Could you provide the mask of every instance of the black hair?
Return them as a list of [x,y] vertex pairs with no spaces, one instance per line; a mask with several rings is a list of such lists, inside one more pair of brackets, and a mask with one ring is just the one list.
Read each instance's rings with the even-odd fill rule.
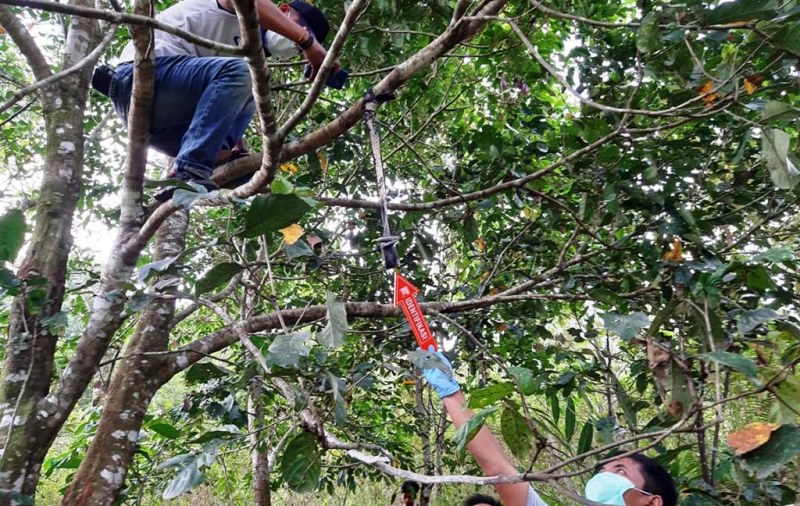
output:
[[665,467],[655,460],[640,453],[636,453],[628,456],[639,465],[642,474],[645,480],[643,490],[661,497],[664,506],[677,506],[678,493],[673,479]]
[[409,494],[416,498],[417,495],[420,489],[420,485],[418,482],[411,480],[407,480],[402,483],[401,488],[401,492]]
[[462,506],[474,506],[480,504],[486,504],[490,506],[502,506],[502,504],[496,499],[490,496],[481,494],[473,494],[465,499]]

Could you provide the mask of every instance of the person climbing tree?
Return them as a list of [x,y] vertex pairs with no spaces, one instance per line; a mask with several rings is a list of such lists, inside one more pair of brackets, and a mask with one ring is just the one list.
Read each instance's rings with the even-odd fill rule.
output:
[[[235,157],[241,146],[241,139],[255,112],[249,67],[243,58],[221,56],[216,50],[198,46],[172,34],[157,29],[154,33],[154,92],[148,145],[176,159],[172,176],[181,181],[198,183],[210,191],[218,188],[211,178],[214,167]],[[329,32],[329,21],[318,8],[301,1],[281,4],[279,8],[269,0],[256,0],[256,7],[262,31],[263,48],[268,56],[285,58],[303,54],[312,68],[312,76],[316,74],[327,53],[321,44]],[[157,20],[218,42],[238,45],[241,38],[238,20],[231,0],[184,0],[155,16]],[[130,42],[119,55],[117,68],[101,67],[94,72],[93,87],[111,98],[118,115],[126,124],[132,92],[135,48]],[[174,188],[168,188],[155,195],[158,200],[165,201],[171,197]],[[338,72],[339,62],[334,65],[333,73]]]
[[[585,496],[588,500],[603,504],[619,506],[676,506],[678,494],[673,480],[665,468],[656,461],[637,453],[607,463],[586,483]],[[452,367],[448,359],[440,352],[435,353],[450,370],[448,374],[441,370],[432,368],[423,370],[424,377],[440,398],[453,424],[460,429],[474,414],[466,405],[466,399],[452,373]],[[508,459],[499,442],[484,425],[466,447],[487,476],[514,475],[519,473]],[[496,484],[495,489],[506,506],[547,506],[529,483],[521,482],[512,484]],[[492,503],[468,501],[469,505],[482,506]]]

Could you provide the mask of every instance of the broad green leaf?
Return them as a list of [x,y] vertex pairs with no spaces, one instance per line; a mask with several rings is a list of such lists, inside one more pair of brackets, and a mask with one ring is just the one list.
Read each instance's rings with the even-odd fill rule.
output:
[[631,341],[636,335],[639,330],[649,327],[650,321],[646,314],[639,312],[635,312],[628,315],[624,315],[613,312],[608,312],[603,315],[603,321],[606,329],[616,334],[626,341]]
[[778,120],[791,120],[800,117],[800,109],[793,107],[785,102],[775,101],[770,101],[765,104],[761,111],[761,116],[762,122]]
[[193,365],[187,370],[184,377],[187,385],[192,385],[200,383],[205,383],[213,379],[223,378],[231,373],[223,368],[211,362],[201,362]]
[[790,135],[781,130],[773,129],[765,129],[762,133],[762,158],[770,173],[773,182],[779,189],[792,189],[800,180],[800,169],[797,165],[796,160],[789,152],[791,139]]
[[285,243],[283,248],[286,253],[288,259],[292,260],[296,258],[307,256],[313,256],[314,252],[305,241],[301,239],[290,245]]
[[249,208],[245,218],[245,231],[241,234],[245,237],[256,237],[265,233],[278,230],[298,222],[301,217],[312,208],[304,199],[293,194],[284,195],[271,194],[267,196],[259,196],[254,199]]
[[800,377],[796,376],[790,376],[775,386],[774,392],[777,398],[776,403],[777,401],[780,417],[779,423],[793,423],[800,420],[800,391]]
[[539,386],[535,379],[531,370],[526,368],[518,367],[509,367],[508,370],[511,375],[515,377],[523,395],[531,395],[537,391]]
[[574,434],[576,427],[576,417],[575,406],[573,397],[569,397],[567,401],[567,406],[565,412],[565,420],[564,431],[565,439],[569,442]]
[[301,360],[309,355],[311,348],[308,342],[311,336],[309,332],[302,331],[293,333],[280,335],[276,336],[268,349],[268,353],[266,359],[269,364],[279,366],[285,368],[297,368]]
[[650,53],[659,49],[663,46],[660,40],[659,19],[660,12],[653,11],[646,16],[642,21],[638,31],[636,40],[638,50],[644,54]]
[[514,387],[509,383],[496,383],[485,387],[473,390],[470,393],[468,403],[468,407],[475,409],[483,408],[505,398],[514,391]]
[[740,372],[751,378],[756,378],[758,373],[758,366],[750,359],[738,354],[720,350],[711,352],[700,355],[701,359],[710,362],[718,363]]
[[172,425],[165,422],[155,421],[148,424],[148,428],[156,433],[169,439],[173,439],[177,438],[182,434],[179,430]]
[[772,433],[768,442],[756,449],[742,456],[743,467],[755,474],[756,479],[763,480],[778,470],[783,469],[784,465],[794,459],[800,452],[800,427],[793,425],[783,425]]
[[469,215],[464,219],[462,228],[464,239],[466,244],[470,245],[480,237],[480,235],[477,221],[476,220],[473,215]]
[[162,493],[162,498],[165,500],[173,499],[191,490],[203,482],[204,477],[200,470],[198,460],[193,457],[176,475],[168,484]]
[[453,372],[451,367],[441,359],[437,352],[432,352],[425,350],[418,349],[408,353],[409,360],[420,370],[433,369],[438,369],[451,378],[453,377]]
[[274,179],[271,185],[271,194],[289,194],[293,193],[294,189],[294,185],[287,178],[280,174],[276,174]]
[[520,459],[525,459],[528,455],[532,446],[532,441],[533,435],[523,416],[512,408],[505,407],[501,415],[501,434],[507,446],[516,457]]
[[775,247],[756,255],[753,260],[757,262],[765,261],[779,263],[788,262],[794,260],[795,254],[789,249],[785,247]]
[[576,454],[579,455],[587,452],[591,449],[593,441],[594,433],[594,427],[591,422],[587,421],[583,426],[579,438]]
[[752,331],[762,324],[772,320],[783,319],[784,317],[772,309],[770,308],[760,308],[760,309],[744,311],[740,314],[738,324],[738,329],[741,334],[745,334]]
[[18,209],[11,209],[0,218],[0,268],[4,262],[13,262],[24,242],[25,230],[25,220],[23,212]]
[[285,448],[280,461],[280,469],[285,483],[295,492],[304,493],[312,492],[318,486],[321,470],[321,453],[314,436],[307,432],[301,432],[290,441]]
[[224,262],[213,266],[195,285],[195,295],[199,296],[205,293],[210,292],[230,281],[234,276],[243,270],[242,266],[236,263]]
[[772,280],[769,272],[764,267],[759,265],[749,270],[747,274],[747,287],[758,292],[762,292],[768,289],[773,289],[775,285]]
[[[210,429],[201,434],[192,441],[192,443],[200,443],[215,442],[219,443],[223,440],[238,437],[242,434],[237,426],[232,424],[227,424],[225,425],[217,426]],[[232,410],[228,409],[229,413]]]
[[153,272],[164,272],[178,259],[178,255],[164,258],[164,259],[143,265],[139,270],[138,279],[139,283],[143,283]]
[[800,23],[796,22],[785,24],[775,32],[769,40],[770,43],[780,48],[790,52],[796,55],[800,54]]
[[338,300],[332,292],[326,291],[327,319],[327,323],[325,327],[318,336],[318,340],[320,344],[329,349],[335,349],[343,345],[346,339],[348,328],[347,314],[344,302]]
[[777,9],[778,5],[775,0],[737,0],[732,2],[721,3],[708,12],[707,21],[710,24],[725,24],[739,21],[766,20],[772,19],[778,15]]
[[331,387],[332,393],[334,400],[334,419],[337,425],[343,425],[347,420],[347,404],[342,395],[342,391],[346,390],[346,384],[340,378],[329,372],[327,374],[328,382]]
[[618,295],[612,291],[600,288],[595,288],[589,292],[589,296],[596,301],[611,305],[616,304],[621,300]]
[[457,430],[455,437],[457,445],[456,446],[456,452],[459,456],[463,455],[467,445],[475,436],[483,426],[487,418],[500,409],[499,405],[485,409],[476,413],[463,425]]

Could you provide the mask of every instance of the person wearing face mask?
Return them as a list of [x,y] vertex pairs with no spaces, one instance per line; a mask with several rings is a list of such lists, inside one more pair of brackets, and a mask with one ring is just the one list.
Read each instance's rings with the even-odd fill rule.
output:
[[[255,112],[249,68],[244,58],[223,56],[214,49],[198,46],[179,37],[159,30],[154,30],[153,50],[155,81],[148,145],[174,158],[174,172],[171,176],[181,181],[198,183],[210,191],[218,188],[211,178],[215,166],[231,159],[241,147],[241,139]],[[327,54],[322,44],[330,29],[328,20],[317,7],[302,1],[294,1],[277,6],[270,0],[255,0],[265,54],[275,58],[292,58],[302,54],[311,66],[313,78]],[[231,45],[239,45],[242,39],[232,0],[183,0],[156,15],[157,20],[211,40]],[[116,69],[105,66],[96,68],[92,83],[95,89],[110,97],[119,116],[126,125],[132,92],[134,48],[130,42],[120,54]],[[155,195],[158,200],[164,201],[170,198],[175,188],[168,188]],[[337,61],[331,75],[340,71]]]
[[[676,506],[678,495],[672,478],[664,467],[654,460],[638,453],[614,460],[604,465],[601,470],[588,481],[585,488],[585,498],[596,503],[617,506]],[[441,352],[436,353],[450,370],[448,374],[440,369],[424,369],[423,373],[426,380],[437,393],[454,425],[459,428],[473,416],[473,412],[466,407],[466,400],[452,373],[451,364]],[[508,459],[499,442],[484,425],[466,447],[487,476],[514,475],[519,473]],[[494,487],[505,506],[547,506],[529,483],[513,484],[498,484]],[[498,504],[485,496],[472,496],[463,503],[470,506],[494,506]]]

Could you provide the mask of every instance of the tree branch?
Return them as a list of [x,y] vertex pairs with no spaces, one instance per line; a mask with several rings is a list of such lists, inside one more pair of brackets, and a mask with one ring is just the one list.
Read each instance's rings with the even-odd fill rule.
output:
[[7,6],[3,5],[4,1],[0,1],[0,24],[10,36],[25,57],[34,75],[37,80],[43,80],[49,77],[52,73],[47,61],[33,37],[24,25],[12,11]]

